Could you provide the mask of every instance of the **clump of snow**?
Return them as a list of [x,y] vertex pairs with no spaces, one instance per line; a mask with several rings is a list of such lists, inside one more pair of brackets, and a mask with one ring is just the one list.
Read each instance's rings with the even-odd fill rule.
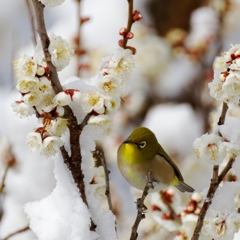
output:
[[89,203],[90,210],[93,221],[97,224],[96,232],[101,236],[101,239],[108,240],[113,240],[117,239],[115,228],[115,216],[109,211],[104,211],[100,202],[96,198],[89,187],[89,183],[91,180],[93,174],[90,167],[91,163],[92,155],[91,151],[95,150],[95,141],[100,139],[103,135],[103,129],[97,126],[87,125],[83,130],[80,139],[81,150],[82,156],[82,168],[84,173],[85,189],[88,203]]
[[90,222],[90,215],[86,206],[83,202],[79,192],[69,171],[60,156],[57,156],[54,161],[54,172],[57,183],[55,188],[49,196],[39,201],[28,203],[24,206],[24,210],[29,219],[30,227],[37,236],[39,240],[82,240],[91,239],[89,228]]
[[238,182],[225,182],[223,186],[218,188],[213,198],[211,208],[220,211],[235,211],[236,207],[234,200],[234,198],[240,186]]

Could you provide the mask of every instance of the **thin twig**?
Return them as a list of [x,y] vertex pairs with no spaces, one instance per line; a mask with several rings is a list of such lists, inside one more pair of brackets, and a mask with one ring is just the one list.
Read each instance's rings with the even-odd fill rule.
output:
[[198,240],[200,235],[201,230],[203,225],[203,221],[206,215],[207,211],[211,204],[215,193],[219,185],[223,179],[226,175],[229,170],[231,169],[233,164],[235,160],[235,158],[231,158],[228,162],[227,164],[218,177],[218,181],[216,182],[211,182],[206,198],[201,210],[196,226],[194,233],[192,237],[192,240]]
[[108,170],[106,160],[103,152],[99,151],[97,151],[97,153],[101,161],[103,168],[104,168],[105,176],[106,189],[105,194],[106,195],[109,207],[109,211],[110,209],[113,213],[113,208],[111,199],[110,184],[109,175],[110,171]]
[[[198,219],[192,238],[192,240],[198,240],[200,235],[200,234],[203,224],[204,219],[206,215],[207,211],[211,204],[215,193],[219,185],[228,172],[231,168],[235,160],[235,158],[230,158],[227,164],[220,174],[219,176],[218,174],[219,166],[214,164],[212,177],[208,192],[204,203],[201,209]],[[224,102],[222,106],[222,110],[218,123],[218,125],[223,125],[225,121],[226,114],[228,109],[228,105]]]
[[70,163],[71,163],[71,159],[68,153],[65,148],[65,146],[61,146],[63,147],[60,147],[60,149],[64,162],[68,167],[70,169],[71,168]]
[[224,102],[222,106],[222,110],[221,115],[218,122],[218,125],[223,125],[225,121],[226,114],[228,109],[228,107],[227,103]]
[[[127,32],[130,32],[131,30],[132,25],[134,22],[132,16],[133,18],[133,0],[128,0],[128,17],[127,28]],[[123,43],[122,47],[125,48],[126,48],[128,40],[124,35],[123,38]]]
[[26,0],[26,3],[28,10],[30,18],[31,27],[32,33],[33,34],[32,39],[35,47],[37,45],[36,32],[35,30],[34,17],[30,3],[30,1],[28,0]]
[[6,169],[5,169],[1,184],[0,188],[0,192],[1,194],[5,186],[5,182],[8,171],[10,167],[10,164],[7,164]]
[[23,228],[19,230],[18,230],[15,232],[10,234],[6,237],[2,240],[7,240],[12,237],[16,235],[25,231],[30,230],[29,226]]
[[130,240],[136,240],[138,236],[137,230],[140,223],[143,218],[144,220],[145,216],[144,211],[147,209],[145,205],[144,206],[144,201],[148,194],[148,192],[152,187],[152,189],[154,188],[153,183],[152,170],[150,170],[147,177],[147,182],[143,191],[141,198],[138,198],[136,202],[137,208],[138,210],[136,218],[133,227],[132,225],[132,230],[130,238]]
[[92,115],[92,112],[91,112],[87,114],[82,121],[80,125],[79,123],[79,129],[81,132],[86,124],[87,126],[88,121]]
[[40,1],[36,0],[32,0],[34,7],[36,15],[37,25],[37,30],[39,34],[41,41],[44,54],[47,65],[49,69],[50,77],[53,89],[56,94],[62,91],[63,91],[63,89],[60,83],[56,69],[51,60],[51,55],[49,52],[48,48],[50,44],[50,40],[47,33],[45,24],[44,15],[44,7],[45,7]]

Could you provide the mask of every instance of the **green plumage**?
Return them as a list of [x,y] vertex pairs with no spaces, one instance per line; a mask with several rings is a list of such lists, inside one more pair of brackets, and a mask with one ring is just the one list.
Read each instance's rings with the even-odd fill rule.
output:
[[155,135],[148,128],[140,127],[135,129],[129,137],[120,146],[118,150],[118,166],[123,176],[130,184],[139,189],[143,190],[146,183],[146,178],[149,171],[152,170],[154,179],[158,181],[157,187],[156,185],[153,191],[158,191],[167,186],[173,185],[183,192],[187,191],[192,192],[195,190],[186,184],[185,184],[181,173],[177,166],[164,150],[157,140]]

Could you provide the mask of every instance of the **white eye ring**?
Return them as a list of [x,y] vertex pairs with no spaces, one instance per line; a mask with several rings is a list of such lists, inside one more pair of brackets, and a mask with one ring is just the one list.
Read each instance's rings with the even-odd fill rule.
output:
[[143,141],[139,144],[140,148],[144,148],[146,145],[146,141]]

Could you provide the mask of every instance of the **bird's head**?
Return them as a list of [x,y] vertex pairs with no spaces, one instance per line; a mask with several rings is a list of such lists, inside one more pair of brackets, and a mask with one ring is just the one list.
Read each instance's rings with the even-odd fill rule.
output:
[[137,151],[140,158],[149,159],[153,158],[157,153],[159,150],[159,144],[154,133],[150,130],[147,128],[143,127],[139,127],[135,129],[131,134],[124,142],[124,144],[132,144],[136,146],[135,149],[135,151]]

